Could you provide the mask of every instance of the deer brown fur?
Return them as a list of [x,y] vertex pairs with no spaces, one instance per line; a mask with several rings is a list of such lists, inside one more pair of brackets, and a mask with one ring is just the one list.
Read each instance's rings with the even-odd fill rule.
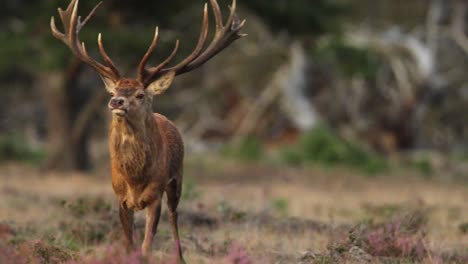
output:
[[182,188],[184,149],[182,138],[174,124],[165,117],[152,111],[153,97],[161,94],[170,87],[175,76],[189,72],[199,67],[244,35],[239,33],[245,22],[238,19],[235,13],[237,1],[233,0],[229,17],[224,24],[219,6],[216,0],[210,0],[215,19],[216,29],[212,42],[204,49],[208,33],[208,9],[206,3],[204,8],[202,28],[196,48],[188,57],[175,66],[166,67],[176,54],[179,46],[178,40],[170,56],[157,66],[148,68],[146,65],[157,44],[159,32],[157,27],[152,43],[138,66],[138,79],[123,78],[110,58],[104,48],[101,33],[98,37],[99,51],[106,64],[102,64],[89,56],[84,43],[79,40],[80,31],[93,15],[100,4],[97,5],[83,21],[78,15],[79,0],[72,0],[65,12],[59,8],[60,18],[64,27],[64,32],[58,31],[53,16],[50,23],[53,35],[66,44],[77,57],[95,69],[99,74],[112,98],[109,102],[109,107],[112,112],[112,119],[109,135],[109,145],[111,160],[112,186],[119,200],[119,214],[128,247],[133,249],[133,215],[135,211],[146,209],[146,225],[142,251],[144,255],[148,255],[156,232],[161,212],[161,204],[164,193],[166,194],[169,217],[179,260],[184,263],[178,231],[177,210]]

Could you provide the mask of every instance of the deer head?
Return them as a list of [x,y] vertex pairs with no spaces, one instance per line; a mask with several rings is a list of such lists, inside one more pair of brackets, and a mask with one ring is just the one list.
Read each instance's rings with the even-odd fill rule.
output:
[[212,58],[236,40],[246,35],[238,33],[245,24],[245,20],[240,21],[236,15],[236,0],[232,1],[229,17],[224,25],[219,5],[216,0],[210,0],[215,19],[216,29],[212,42],[204,49],[208,33],[208,4],[204,6],[202,27],[198,42],[192,53],[178,64],[171,67],[167,67],[176,54],[179,47],[179,41],[176,41],[174,49],[167,59],[156,66],[147,68],[147,63],[156,47],[158,41],[159,31],[157,26],[151,45],[143,57],[139,65],[137,78],[123,78],[115,65],[106,52],[102,40],[102,34],[98,34],[98,47],[105,64],[100,63],[89,56],[84,43],[79,40],[79,34],[81,30],[93,15],[102,2],[96,5],[82,22],[78,12],[79,0],[72,0],[66,10],[58,9],[59,14],[65,31],[61,32],[57,29],[53,16],[51,20],[51,29],[54,36],[65,43],[78,58],[95,69],[99,74],[104,83],[105,87],[112,97],[108,105],[116,118],[135,118],[151,112],[153,96],[161,94],[170,87],[175,76],[189,72],[199,67]]

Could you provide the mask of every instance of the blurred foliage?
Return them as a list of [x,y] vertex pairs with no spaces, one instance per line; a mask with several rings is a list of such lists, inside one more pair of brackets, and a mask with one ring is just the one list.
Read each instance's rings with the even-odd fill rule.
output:
[[384,158],[374,153],[371,153],[357,144],[340,138],[329,129],[323,126],[319,126],[302,136],[298,143],[292,146],[286,147],[281,151],[281,159],[290,165],[316,164],[322,164],[326,166],[335,166],[339,165],[353,167],[361,170],[368,175],[373,175],[384,172],[389,169],[389,164]]
[[416,170],[420,172],[423,176],[428,177],[432,176],[434,172],[434,169],[432,164],[428,157],[422,157],[417,159],[409,161],[409,167]]
[[120,12],[125,11],[122,14],[122,19],[124,24],[131,25],[139,24],[143,23],[151,25],[156,24],[163,26],[170,26],[175,18],[180,18],[180,11],[196,5],[201,13],[203,1],[192,1],[189,3],[184,0],[174,0],[169,3],[167,1],[159,0],[150,1],[142,0],[134,0],[132,1],[109,1],[109,5],[112,12]]
[[297,0],[293,1],[287,0],[257,0],[255,1],[244,1],[241,3],[248,6],[264,19],[274,32],[285,30],[293,34],[306,34],[319,35],[328,32],[337,32],[340,30],[342,21],[341,19],[345,13],[346,7],[342,1],[328,0],[317,0],[313,1],[307,0]]
[[[2,12],[2,23],[0,23],[0,37],[2,45],[0,53],[0,73],[13,64],[30,70],[32,73],[41,69],[47,69],[61,67],[69,60],[68,54],[63,46],[55,41],[53,43],[49,34],[43,34],[49,30],[49,20],[51,15],[56,14],[59,1],[40,1],[35,0],[26,2],[22,1],[7,1]],[[41,9],[41,13],[36,11]]]
[[197,186],[196,182],[193,178],[188,176],[184,176],[184,179],[182,189],[182,199],[185,200],[191,200],[200,197],[200,193]]
[[0,162],[11,161],[18,161],[25,162],[33,164],[39,164],[45,157],[45,153],[40,150],[34,150],[28,145],[26,140],[21,136],[17,133],[12,133],[8,134],[0,134]]
[[[323,165],[328,167],[343,166],[355,168],[360,170],[368,175],[375,175],[387,171],[390,167],[388,161],[383,157],[366,149],[357,143],[348,141],[341,138],[332,131],[324,126],[320,125],[309,132],[301,136],[295,144],[281,147],[278,152],[281,161],[289,165]],[[270,156],[266,151],[260,140],[250,137],[242,140],[237,144],[229,144],[224,146],[220,151],[225,157],[237,159],[243,161],[271,161]]]
[[271,207],[278,213],[283,216],[287,216],[288,213],[289,203],[288,199],[279,197],[280,198],[276,198],[271,201]]
[[372,51],[372,50],[354,47],[347,44],[342,38],[335,36],[327,38],[319,42],[318,46],[312,50],[312,56],[318,63],[335,66],[339,72],[341,74],[346,77],[352,77],[357,76],[372,79],[376,76],[378,68],[381,63],[379,58],[380,56]]
[[468,234],[468,222],[466,222],[459,225],[459,231],[464,234]]
[[258,161],[262,159],[264,155],[263,147],[262,142],[258,139],[251,137],[242,139],[238,144],[233,144],[225,145],[221,150],[221,152],[224,156],[241,160],[242,161]]
[[[32,54],[32,49],[30,49],[29,44],[25,42],[21,35],[17,33],[9,31],[4,30],[0,30],[0,43],[2,43],[2,48],[0,48],[0,73],[8,69],[15,64],[19,64],[30,60],[28,59]],[[15,60],[11,60],[11,58],[15,58]]]

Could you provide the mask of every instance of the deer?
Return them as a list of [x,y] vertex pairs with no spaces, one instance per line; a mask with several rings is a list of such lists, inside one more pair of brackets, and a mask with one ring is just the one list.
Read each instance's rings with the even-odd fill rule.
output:
[[229,18],[224,23],[219,5],[216,0],[210,0],[214,16],[216,29],[211,43],[206,46],[209,24],[208,3],[204,4],[202,26],[197,45],[190,55],[174,66],[168,66],[178,51],[179,41],[177,40],[171,54],[157,66],[147,67],[148,62],[158,43],[159,30],[157,26],[152,41],[140,62],[137,70],[138,74],[136,78],[129,78],[122,76],[104,48],[101,32],[98,36],[98,49],[104,63],[99,62],[90,56],[85,45],[79,38],[79,33],[92,17],[102,2],[98,3],[83,21],[78,14],[79,0],[72,0],[65,11],[58,7],[58,11],[63,27],[63,32],[58,29],[53,16],[50,22],[52,35],[63,42],[79,60],[90,66],[98,73],[111,97],[108,106],[112,114],[109,132],[109,144],[112,186],[119,203],[119,215],[128,251],[134,249],[133,230],[134,213],[145,209],[146,218],[145,231],[141,251],[144,256],[148,256],[160,219],[163,195],[166,195],[168,213],[177,255],[179,262],[185,263],[179,236],[177,208],[181,197],[183,174],[184,146],[182,137],[175,125],[164,116],[152,110],[153,98],[164,93],[171,85],[175,77],[198,68],[246,34],[239,33],[246,21],[241,21],[236,14],[236,0],[232,0]]

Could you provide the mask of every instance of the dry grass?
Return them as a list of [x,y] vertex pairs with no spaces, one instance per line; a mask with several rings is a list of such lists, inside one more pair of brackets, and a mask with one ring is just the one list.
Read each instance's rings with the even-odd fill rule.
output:
[[[243,165],[222,161],[202,162],[191,160],[187,166],[187,181],[194,183],[187,186],[188,192],[180,207],[182,240],[188,263],[230,263],[238,255],[249,255],[251,263],[333,263],[335,251],[342,247],[350,251],[355,250],[348,240],[349,231],[360,223],[371,229],[362,232],[363,239],[379,230],[379,223],[417,213],[423,215],[424,222],[414,234],[421,238],[428,253],[424,261],[449,260],[449,254],[468,254],[468,235],[458,228],[468,220],[468,186],[446,183],[432,182],[403,173],[397,173],[376,178],[366,178],[345,170],[291,169],[262,165]],[[104,255],[109,245],[116,243],[121,236],[116,209],[116,201],[105,169],[92,175],[80,174],[41,173],[32,168],[16,165],[0,167],[0,221],[13,231],[0,231],[0,239],[17,248],[28,241],[43,241],[69,252],[69,257],[78,261]],[[173,251],[172,237],[164,214],[153,250],[156,261],[171,258]],[[136,225],[141,236],[144,218],[140,212],[137,216]],[[372,262],[380,262],[379,258],[373,257]],[[459,262],[460,258],[452,258],[453,263]],[[346,262],[353,262],[352,258],[346,258]]]

